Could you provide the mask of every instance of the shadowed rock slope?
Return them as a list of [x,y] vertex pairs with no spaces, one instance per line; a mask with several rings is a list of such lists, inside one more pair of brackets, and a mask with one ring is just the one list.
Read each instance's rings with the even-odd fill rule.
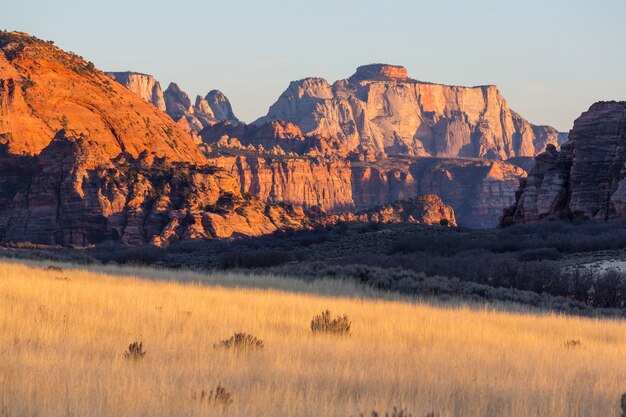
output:
[[579,217],[600,220],[626,216],[626,102],[613,102],[596,102],[575,121],[569,136],[569,141],[562,146],[560,152],[554,146],[548,146],[545,152],[537,156],[527,179],[521,181],[515,203],[506,210],[501,220],[502,224],[533,222],[562,217]]

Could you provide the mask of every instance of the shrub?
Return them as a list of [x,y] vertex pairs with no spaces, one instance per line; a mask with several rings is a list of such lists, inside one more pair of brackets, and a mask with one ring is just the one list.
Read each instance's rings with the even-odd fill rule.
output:
[[49,271],[59,272],[63,272],[63,269],[60,267],[52,265],[49,265],[45,267],[44,270]]
[[124,353],[124,357],[128,360],[138,361],[144,357],[146,353],[143,349],[142,342],[134,342],[129,345],[128,350],[128,351]]
[[264,348],[264,342],[253,335],[244,333],[236,333],[228,339],[220,341],[220,342],[214,346],[218,348],[232,349],[240,351],[245,350],[258,350]]
[[517,258],[521,261],[530,261],[551,260],[555,260],[560,259],[561,255],[557,249],[553,248],[539,248],[535,249],[528,249],[520,252]]
[[264,250],[259,250],[235,251],[232,252],[224,253],[219,257],[219,264],[222,269],[243,268],[248,269],[259,268],[263,268],[280,265],[289,262],[291,259],[290,255],[284,251],[278,250]]
[[215,406],[221,406],[225,407],[233,403],[233,397],[231,393],[219,383],[217,387],[209,391],[203,390],[199,392],[193,392],[192,397],[194,400],[198,400],[199,402],[204,403]]
[[350,335],[351,323],[346,315],[338,316],[331,320],[331,314],[329,310],[327,310],[313,318],[310,325],[313,333],[327,333],[341,335]]
[[[400,408],[394,407],[391,412],[386,412],[384,415],[386,417],[412,417],[414,416],[404,408]],[[371,411],[371,417],[382,417],[382,414],[381,414],[374,410]],[[430,412],[423,417],[438,417],[434,412]],[[362,412],[359,417],[367,417]]]
[[573,340],[568,340],[564,342],[563,341],[563,346],[568,349],[570,349],[579,348],[583,346],[582,341],[578,339],[575,340],[571,339]]

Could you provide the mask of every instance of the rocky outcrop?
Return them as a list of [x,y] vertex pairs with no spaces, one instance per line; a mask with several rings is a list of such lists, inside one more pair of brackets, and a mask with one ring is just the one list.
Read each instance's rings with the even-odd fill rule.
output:
[[354,164],[352,176],[355,206],[357,210],[396,200],[402,200],[426,194],[435,194],[454,209],[458,223],[463,226],[479,228],[488,228],[496,226],[503,206],[507,207],[515,198],[515,193],[519,179],[526,174],[522,169],[502,161],[457,159],[425,158],[390,158],[382,162]]
[[312,219],[300,208],[285,204],[269,206],[256,199],[244,198],[241,194],[236,180],[230,175],[212,166],[169,161],[144,151],[136,159],[124,152],[113,159],[108,159],[105,148],[97,141],[60,130],[53,140],[38,156],[19,161],[7,154],[0,164],[0,178],[6,178],[7,172],[1,168],[15,170],[18,166],[26,173],[10,186],[0,183],[0,239],[5,240],[26,241],[45,244],[85,245],[110,240],[130,244],[154,243],[160,245],[177,239],[201,239],[230,237],[234,235],[261,235],[285,228],[301,228],[309,225]]
[[284,202],[298,204],[306,208],[320,208],[328,213],[359,212],[400,200],[406,200],[428,194],[436,194],[455,211],[459,224],[470,227],[495,227],[503,209],[514,202],[519,179],[527,173],[516,166],[500,161],[427,158],[389,158],[379,161],[350,161],[342,159],[333,160],[307,157],[255,156],[243,152],[232,156],[219,155],[209,156],[210,162],[230,173],[236,178],[242,193],[247,193],[269,203]]
[[36,155],[48,145],[58,130],[67,129],[99,141],[106,156],[111,159],[123,151],[136,158],[145,149],[172,160],[199,163],[204,162],[204,157],[192,139],[164,114],[78,56],[64,52],[51,44],[22,33],[4,31],[0,36],[0,143],[9,154]]
[[368,222],[383,223],[414,223],[430,225],[457,226],[454,211],[450,206],[446,204],[436,195],[424,195],[409,199],[390,203],[357,214],[345,213],[334,217],[339,220],[344,221],[370,223]]
[[106,75],[117,81],[148,102],[152,104],[160,110],[164,112],[166,111],[166,107],[162,90],[159,82],[151,75],[128,71],[126,72],[106,72]]
[[51,44],[23,34],[2,32],[0,36],[0,189],[0,240],[27,241],[45,244],[84,245],[110,240],[129,244],[152,243],[163,244],[176,239],[222,238],[239,235],[259,235],[280,229],[308,227],[315,218],[315,213],[307,214],[299,207],[287,204],[269,205],[257,199],[241,195],[236,178],[209,164],[196,144],[165,114],[79,57],[62,51]]
[[451,157],[481,157],[495,159],[506,159],[517,156],[534,156],[549,144],[558,144],[559,133],[551,127],[532,125],[509,108],[497,87],[492,85],[475,87],[458,87],[421,82],[408,78],[405,67],[377,64],[359,67],[353,77],[330,84],[322,78],[309,78],[292,82],[288,88],[270,108],[268,114],[254,123],[260,125],[272,121],[281,120],[296,124],[305,135],[339,139],[347,152],[372,153],[376,155],[397,155]]
[[594,104],[574,122],[574,126],[569,135],[569,141],[561,146],[561,151],[549,145],[544,152],[536,157],[535,164],[527,179],[521,181],[515,203],[504,212],[500,223],[533,222],[562,217],[578,217],[599,220],[626,216],[626,102],[600,102]]
[[228,121],[232,123],[236,123],[239,122],[234,113],[230,102],[226,96],[222,92],[218,90],[210,90],[204,98],[211,110],[215,118],[221,121]]
[[239,122],[233,113],[231,104],[224,94],[217,90],[210,91],[205,97],[197,96],[193,106],[190,97],[174,83],[170,83],[164,94],[166,110],[167,114],[190,132],[198,133],[204,128],[225,121],[235,125]]
[[[223,169],[235,177],[241,192],[257,197],[263,201],[273,204],[282,202],[301,205],[307,208],[316,207],[328,212],[353,211],[355,207],[352,194],[351,171],[349,163],[342,161],[322,161],[311,158],[291,158],[243,156],[218,156],[208,159],[211,163]],[[370,207],[381,204],[387,201],[380,201]]]

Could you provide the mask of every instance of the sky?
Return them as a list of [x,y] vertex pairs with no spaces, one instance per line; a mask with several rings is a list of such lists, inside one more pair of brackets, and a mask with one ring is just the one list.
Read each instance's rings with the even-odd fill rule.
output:
[[130,70],[153,74],[165,88],[173,80],[193,98],[218,88],[230,98],[238,118],[250,122],[263,115],[291,81],[310,76],[324,77],[331,82],[349,77],[360,64],[387,63],[406,66],[410,76],[418,80],[457,85],[497,84],[510,106],[532,123],[549,125],[568,132],[574,120],[593,103],[600,100],[626,100],[626,1],[622,0],[497,0],[433,0],[429,1],[379,0],[283,0],[161,1],[9,0],[1,7],[0,28],[26,32],[81,55],[102,70],[121,71]]

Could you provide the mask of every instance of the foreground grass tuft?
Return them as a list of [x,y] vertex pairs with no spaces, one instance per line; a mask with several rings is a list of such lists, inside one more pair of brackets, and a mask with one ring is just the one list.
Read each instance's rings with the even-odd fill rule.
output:
[[216,388],[209,391],[203,390],[199,392],[192,392],[192,398],[202,403],[214,406],[221,406],[225,407],[233,403],[233,395],[224,387],[219,383]]
[[228,339],[221,341],[213,347],[219,348],[230,349],[240,351],[259,350],[264,348],[264,342],[260,339],[253,335],[244,333],[236,333]]
[[124,353],[124,357],[128,360],[137,361],[141,359],[145,356],[146,352],[144,351],[143,350],[143,343],[141,342],[134,342],[129,345],[128,350]]
[[326,310],[312,319],[310,326],[313,333],[324,333],[340,335],[349,335],[351,328],[351,322],[346,315],[341,316],[331,319],[331,314],[329,310]]

